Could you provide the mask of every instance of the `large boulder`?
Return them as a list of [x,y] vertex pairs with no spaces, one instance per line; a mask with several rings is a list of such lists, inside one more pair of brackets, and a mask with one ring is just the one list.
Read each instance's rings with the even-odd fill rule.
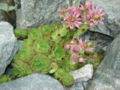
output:
[[113,43],[109,45],[111,46],[108,46],[106,53],[106,55],[103,60],[101,64],[98,69],[94,75],[94,76],[93,80],[91,80],[87,90],[120,90],[120,35],[118,35],[118,37],[112,42]]
[[96,31],[102,33],[115,37],[116,37],[116,34],[117,36],[119,32],[120,34],[120,0],[89,0],[93,2],[97,5],[97,6],[103,8],[103,9],[107,15],[107,17],[105,19],[105,24],[100,24],[95,27],[96,28],[91,29],[92,31]]
[[64,90],[63,86],[55,79],[54,79],[51,77],[47,75],[35,73],[36,74],[32,74],[22,78],[17,79],[13,81],[6,83],[0,85],[0,90]]
[[59,12],[57,11],[61,8],[66,7],[73,5],[73,4],[77,6],[78,5],[79,5],[81,0],[21,0],[21,8],[17,10],[17,28],[22,28],[24,29],[33,28],[37,27],[41,25],[48,24],[60,21],[59,16]]
[[15,35],[14,37],[13,28],[9,23],[5,22],[0,22],[0,75],[3,74],[6,68],[10,63],[12,59],[15,54],[15,52],[17,51],[17,47],[16,40],[17,42]]

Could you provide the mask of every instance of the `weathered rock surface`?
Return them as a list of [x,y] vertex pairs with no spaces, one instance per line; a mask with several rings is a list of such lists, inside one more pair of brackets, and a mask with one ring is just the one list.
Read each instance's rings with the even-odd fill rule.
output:
[[4,19],[4,15],[3,11],[0,10],[0,21],[3,21]]
[[5,22],[0,22],[0,75],[3,74],[6,68],[10,63],[14,55],[17,50],[16,41],[17,41],[15,35],[14,37],[13,28],[9,23]]
[[0,90],[64,90],[63,86],[55,79],[54,79],[51,77],[47,75],[35,73],[36,74],[32,74],[28,76],[21,78],[18,79],[10,82],[1,84],[0,86]]
[[100,24],[91,30],[106,34],[111,36],[116,37],[117,34],[120,33],[120,0],[89,0],[93,2],[97,5],[97,6],[103,8],[107,15],[107,18],[105,20],[105,24],[104,25]]
[[74,78],[74,79],[76,82],[87,81],[92,78],[93,74],[93,65],[92,64],[88,64],[83,67],[75,71],[70,72],[70,73]]
[[98,69],[94,75],[94,76],[93,80],[91,80],[87,90],[120,90],[120,35],[118,35],[118,36],[110,45],[107,49],[106,54],[106,55]]
[[95,42],[96,46],[95,52],[96,51],[97,52],[101,52],[102,50],[106,51],[107,46],[112,42],[114,38],[108,35],[97,32],[91,31],[90,30],[88,31],[79,37],[82,38],[84,40],[93,40]]
[[67,90],[85,90],[85,89],[87,86],[87,81],[91,79],[93,75],[93,65],[92,64],[88,64],[83,67],[75,71],[70,72],[70,74],[74,77],[75,81],[75,84],[71,87],[65,89]]
[[71,6],[73,4],[77,6],[78,5],[79,5],[81,0],[21,0],[21,9],[17,10],[17,28],[22,28],[24,29],[37,27],[41,25],[48,24],[55,22],[56,22],[60,21],[59,16],[59,12],[57,11],[61,8]]

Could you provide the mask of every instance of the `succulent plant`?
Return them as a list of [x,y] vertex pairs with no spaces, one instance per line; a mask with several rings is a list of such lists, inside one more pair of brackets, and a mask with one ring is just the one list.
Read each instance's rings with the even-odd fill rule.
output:
[[[61,74],[64,76],[64,73],[68,76],[69,76],[68,73],[70,71],[71,63],[71,59],[69,59],[69,55],[64,48],[64,42],[65,44],[66,40],[68,41],[71,39],[68,37],[72,36],[72,33],[67,35],[68,32],[64,25],[63,26],[59,24],[52,24],[54,25],[47,26],[43,26],[39,28],[30,30],[26,33],[23,33],[26,31],[20,30],[16,30],[15,35],[16,33],[16,37],[20,38],[25,37],[23,38],[28,37],[28,38],[24,40],[24,43],[21,49],[18,53],[14,58],[13,64],[13,75],[17,77],[21,77],[32,73],[35,72],[39,72],[49,74],[54,74],[59,70],[57,69],[62,69],[65,71]],[[67,86],[70,84],[60,79],[60,80],[64,85],[64,82]],[[73,80],[72,79],[68,79],[71,80],[70,86],[71,85],[73,84]],[[72,77],[71,75],[70,78]],[[65,77],[60,77],[63,78]]]
[[26,39],[28,35],[28,31],[26,30],[20,29],[16,29],[18,30],[14,30],[15,35],[17,39]]
[[[23,33],[27,31],[21,30],[16,30],[15,34],[18,39],[24,37],[24,38],[26,37],[28,38],[24,40],[24,43],[21,49],[16,56],[15,56],[12,64],[13,68],[13,77],[22,77],[30,74],[36,72],[38,72],[52,75],[53,76],[60,81],[63,85],[68,86],[70,86],[74,84],[74,80],[72,76],[69,73],[70,71],[75,70],[79,68],[88,63],[91,63],[95,65],[96,66],[98,65],[99,59],[95,58],[97,57],[92,57],[91,59],[91,55],[90,53],[90,58],[88,54],[84,54],[83,56],[86,60],[85,62],[81,63],[74,63],[73,64],[74,60],[70,58],[70,54],[64,47],[65,44],[70,42],[71,40],[74,36],[76,32],[75,30],[70,30],[65,26],[60,25],[62,24],[53,24],[51,25],[41,26],[40,28],[28,30],[27,33],[23,34]],[[93,60],[94,59],[95,59],[97,60]],[[93,62],[95,61],[95,63]],[[97,64],[95,64],[96,62]]]

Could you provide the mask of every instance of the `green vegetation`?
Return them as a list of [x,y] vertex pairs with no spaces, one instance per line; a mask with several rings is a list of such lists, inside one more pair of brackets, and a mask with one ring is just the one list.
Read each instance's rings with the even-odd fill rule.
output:
[[75,70],[79,68],[88,63],[92,63],[95,67],[100,63],[98,63],[100,59],[96,58],[96,56],[92,57],[92,58],[96,60],[93,60],[89,58],[91,54],[87,54],[83,56],[88,59],[85,61],[87,62],[73,64],[73,59],[70,59],[70,55],[64,48],[64,44],[65,44],[71,41],[71,40],[75,34],[75,30],[70,30],[65,27],[67,26],[63,26],[59,24],[54,24],[47,26],[43,26],[39,28],[35,29],[32,29],[27,32],[23,30],[17,30],[16,29],[15,34],[18,39],[22,38],[23,39],[27,37],[28,38],[24,40],[24,43],[21,49],[16,56],[15,56],[12,64],[13,68],[13,74],[12,76],[17,78],[18,77],[22,77],[30,74],[36,72],[38,72],[52,75],[53,76],[60,81],[63,85],[68,86],[70,86],[74,84],[74,80],[72,76],[69,73],[70,71]]
[[14,33],[17,39],[26,39],[28,35],[28,31],[26,30],[20,29],[16,29],[18,30],[14,30]]
[[[15,34],[18,39],[27,37],[29,38],[25,40],[22,48],[19,52],[14,58],[13,64],[13,75],[17,77],[20,77],[25,76],[34,72],[39,72],[49,74],[53,74],[60,68],[64,70],[63,76],[62,76],[58,79],[64,84],[67,86],[72,85],[74,82],[73,77],[68,74],[69,71],[71,71],[71,59],[69,59],[69,55],[65,50],[63,46],[67,39],[67,42],[70,41],[70,37],[71,37],[73,33],[72,33],[67,36],[68,29],[67,31],[65,27],[64,27],[59,24],[56,24],[48,26],[43,26],[37,29],[32,29],[27,33],[26,34],[25,30],[17,30],[16,29]],[[69,80],[67,82],[66,79],[62,79],[66,77],[67,75]],[[65,77],[64,75],[65,72]],[[27,35],[28,33],[28,37]]]
[[0,75],[0,83],[2,83],[10,81],[12,79],[10,77],[6,75],[2,75],[1,77]]

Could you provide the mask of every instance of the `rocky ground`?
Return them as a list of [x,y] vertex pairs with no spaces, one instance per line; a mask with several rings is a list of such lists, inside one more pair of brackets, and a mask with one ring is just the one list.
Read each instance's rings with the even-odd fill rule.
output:
[[[0,90],[56,90],[56,88],[60,90],[120,90],[120,50],[119,52],[120,46],[120,16],[119,10],[120,8],[120,0],[90,0],[97,4],[99,7],[103,8],[106,13],[107,16],[105,20],[105,24],[101,24],[88,31],[88,32],[81,36],[83,39],[88,40],[93,40],[97,43],[97,47],[96,51],[103,50],[105,51],[105,56],[95,73],[93,73],[93,69],[92,65],[89,64],[78,70],[70,73],[74,76],[76,82],[75,83],[72,87],[68,88],[67,88],[63,86],[56,80],[47,75],[41,74],[36,73],[19,79],[2,84],[0,84]],[[84,3],[85,0],[43,0],[21,0],[21,8],[16,11],[16,17],[17,15],[16,22],[18,23],[12,24],[14,25],[16,24],[16,27],[19,28],[27,29],[37,27],[40,25],[48,24],[60,21],[59,17],[59,13],[56,11],[60,8],[68,6],[75,5],[77,6]],[[13,57],[20,47],[21,45],[21,41],[18,42],[15,37],[13,31],[13,26],[8,23],[2,21],[6,21],[4,17],[3,11],[0,11],[0,41],[1,39],[0,46],[0,75],[1,75],[5,72],[7,67],[7,74],[10,70],[8,66],[11,62]]]

